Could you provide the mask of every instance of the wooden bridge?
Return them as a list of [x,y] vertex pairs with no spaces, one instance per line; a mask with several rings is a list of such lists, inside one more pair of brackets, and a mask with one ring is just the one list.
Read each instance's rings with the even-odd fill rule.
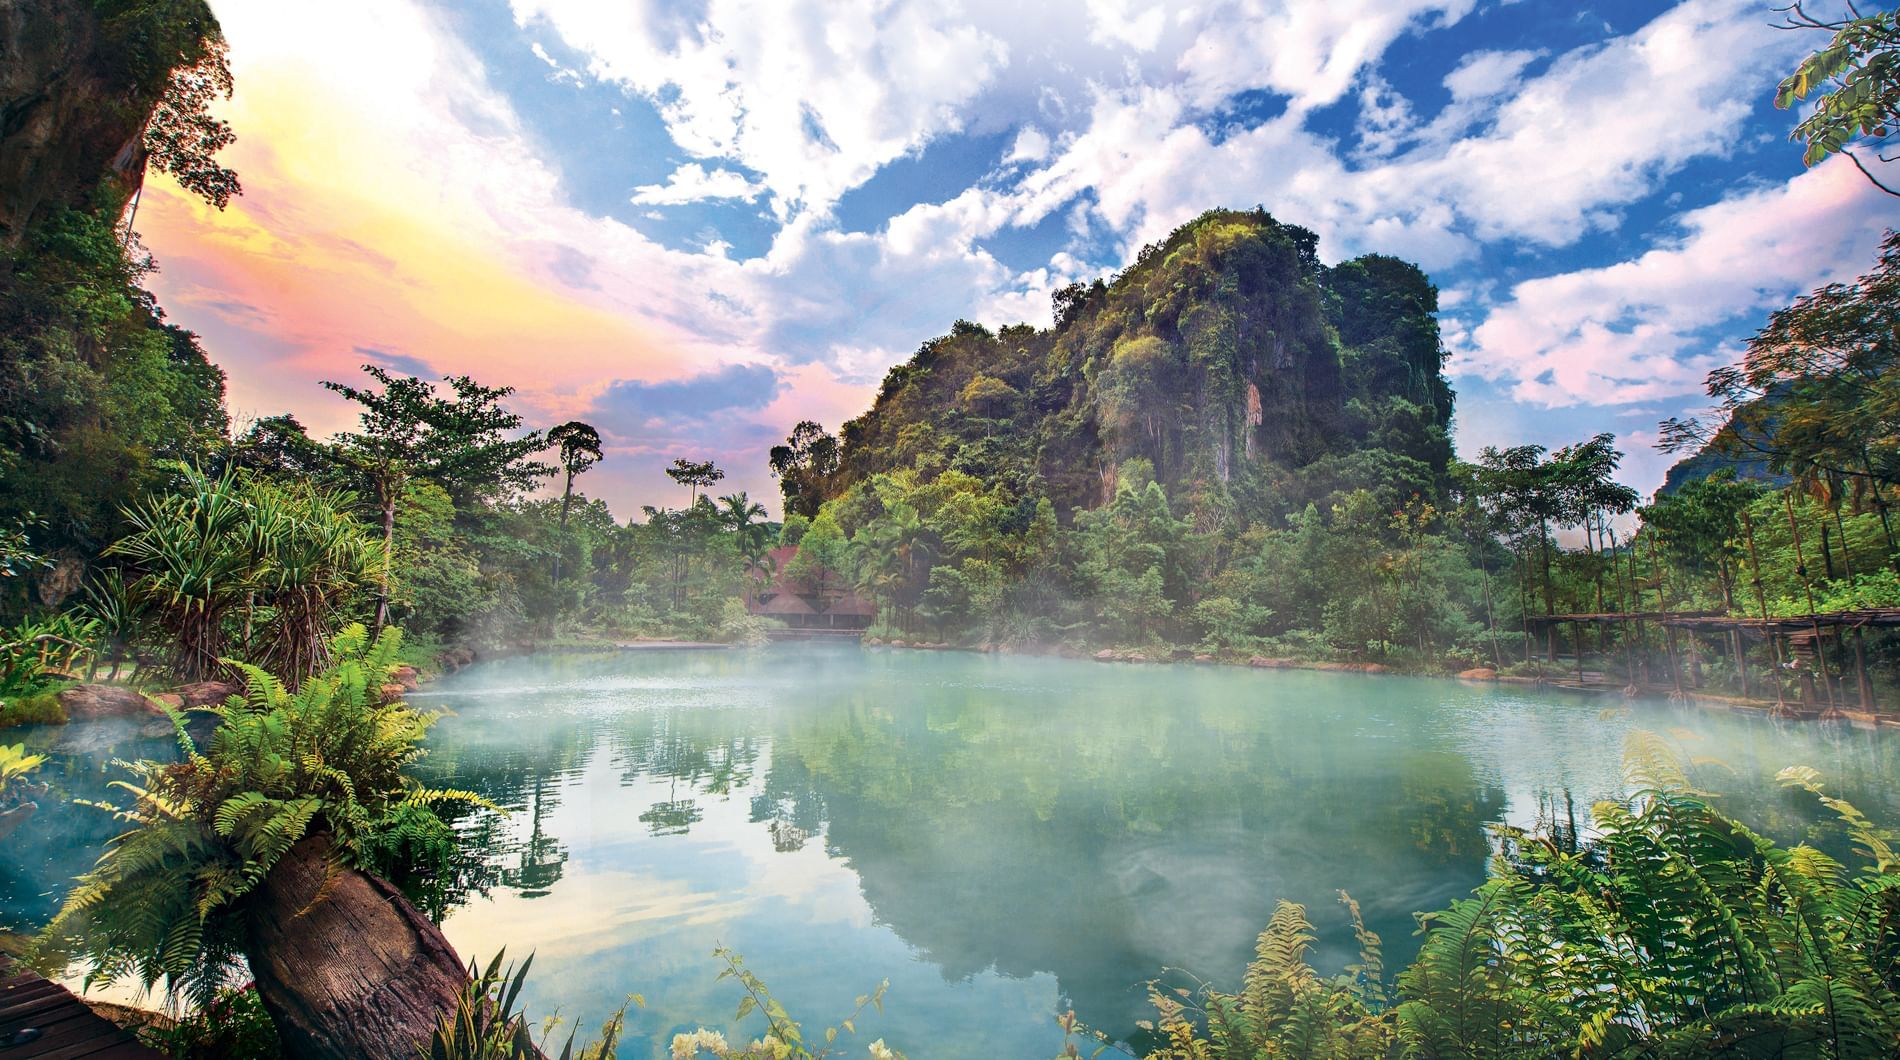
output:
[[138,1043],[134,1035],[99,1016],[65,988],[12,964],[6,957],[0,955],[0,1060],[162,1060],[163,1054]]

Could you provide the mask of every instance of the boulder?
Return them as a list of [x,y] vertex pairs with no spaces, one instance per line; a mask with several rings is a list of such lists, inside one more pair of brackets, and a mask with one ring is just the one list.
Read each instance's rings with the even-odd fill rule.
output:
[[1116,653],[1111,649],[1104,648],[1094,653],[1093,658],[1098,661],[1114,661],[1117,657]]
[[1495,681],[1498,677],[1497,671],[1491,668],[1479,667],[1460,672],[1457,676],[1460,680],[1477,681]]
[[1192,661],[1199,664],[1204,664],[1216,662],[1214,655],[1203,653],[1193,655]]
[[406,692],[413,692],[418,690],[420,686],[420,677],[419,672],[415,667],[407,665],[401,665],[392,670],[390,674],[390,680],[394,683],[402,686]]
[[225,681],[202,681],[181,686],[168,695],[179,699],[181,706],[187,709],[208,706],[220,706],[233,697],[242,697],[245,693],[244,687],[238,683]]
[[1123,657],[1124,661],[1132,663],[1146,663],[1148,660],[1146,654],[1139,652],[1131,652]]
[[407,691],[402,684],[392,682],[381,684],[379,691],[382,702],[387,703],[393,703],[402,700]]
[[122,685],[98,684],[78,684],[57,692],[57,699],[71,721],[89,720],[116,717],[141,717],[162,713],[162,708],[140,692]]

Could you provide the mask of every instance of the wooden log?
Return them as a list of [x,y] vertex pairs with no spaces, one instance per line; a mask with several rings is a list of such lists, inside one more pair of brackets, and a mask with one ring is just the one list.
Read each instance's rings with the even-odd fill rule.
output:
[[387,881],[359,871],[328,865],[329,837],[314,834],[300,841],[273,869],[260,889],[250,918],[246,952],[261,1000],[276,1024],[288,1054],[298,1060],[414,1060],[444,1013],[452,1011],[468,979],[466,968],[440,930]]

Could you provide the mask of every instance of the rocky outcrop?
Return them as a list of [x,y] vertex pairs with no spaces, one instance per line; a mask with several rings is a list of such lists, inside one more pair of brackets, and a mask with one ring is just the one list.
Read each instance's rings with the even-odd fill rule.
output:
[[78,721],[120,717],[144,717],[162,713],[162,705],[135,689],[120,685],[82,683],[59,691],[57,698],[69,721]]
[[101,55],[104,33],[90,0],[0,0],[0,246],[15,246],[31,221],[48,208],[79,203],[95,191],[103,174],[127,196],[144,168],[143,130],[153,99],[138,99],[137,86],[109,73],[113,65]]
[[1464,670],[1457,675],[1460,680],[1474,681],[1496,681],[1498,677],[1497,670],[1490,668],[1481,667]]

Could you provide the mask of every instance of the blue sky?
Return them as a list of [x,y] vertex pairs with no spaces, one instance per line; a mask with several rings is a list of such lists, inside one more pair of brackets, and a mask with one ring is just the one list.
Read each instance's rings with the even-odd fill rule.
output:
[[1900,210],[1841,163],[1804,171],[1771,90],[1815,37],[1774,30],[1772,7],[1742,2],[1556,4],[1486,0],[1242,0],[1159,6],[1119,0],[1044,3],[726,0],[647,4],[593,0],[343,0],[318,10],[218,1],[240,86],[231,108],[248,195],[224,217],[163,194],[140,217],[161,264],[160,297],[232,373],[234,401],[264,415],[287,406],[321,429],[342,426],[344,411],[314,386],[366,357],[513,384],[533,419],[593,418],[609,431],[610,458],[586,483],[624,514],[671,497],[657,470],[677,456],[717,458],[735,486],[773,497],[762,450],[801,417],[837,425],[864,408],[885,370],[956,319],[1047,324],[1053,288],[1115,271],[1140,247],[1210,206],[1260,206],[1319,233],[1326,261],[1378,250],[1420,262],[1442,289],[1462,451],[1526,441],[1557,445],[1610,429],[1630,454],[1626,478],[1648,491],[1671,459],[1651,450],[1657,419],[1700,406],[1700,380],[1794,293],[1862,271]]

